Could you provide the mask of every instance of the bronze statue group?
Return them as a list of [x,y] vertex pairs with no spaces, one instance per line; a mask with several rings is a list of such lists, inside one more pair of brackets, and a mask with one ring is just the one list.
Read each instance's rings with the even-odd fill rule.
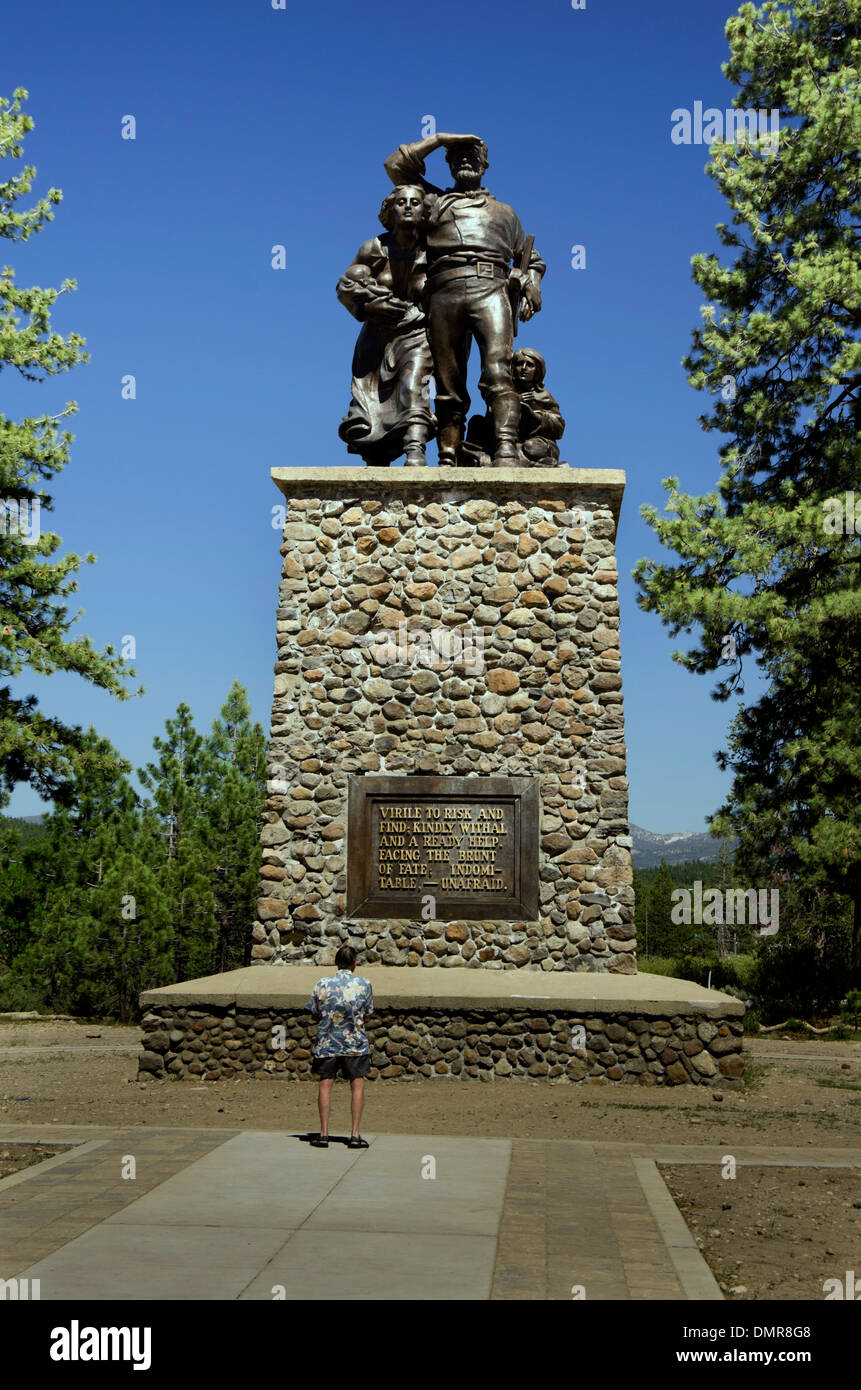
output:
[[[336,287],[339,299],[362,325],[353,358],[351,402],[338,431],[350,453],[359,454],[368,466],[387,466],[403,454],[406,466],[427,465],[426,444],[437,435],[440,466],[553,466],[559,462],[558,442],[565,427],[557,402],[544,387],[545,363],[541,354],[531,349],[512,350],[518,321],[527,322],[541,307],[541,280],[546,268],[512,208],[494,198],[480,182],[488,164],[487,147],[477,136],[440,134],[398,148],[384,164],[395,189],[383,200],[379,217],[385,232],[364,242]],[[488,412],[468,419],[467,362],[473,340],[478,344],[481,362],[479,387]],[[425,158],[443,146],[455,186],[445,192],[425,180]],[[434,415],[428,387],[435,381]]]

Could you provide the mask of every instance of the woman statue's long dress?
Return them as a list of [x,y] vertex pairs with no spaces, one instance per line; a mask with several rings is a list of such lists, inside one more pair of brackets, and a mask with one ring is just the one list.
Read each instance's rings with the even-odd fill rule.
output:
[[352,367],[352,391],[349,409],[338,430],[350,453],[359,453],[367,465],[387,466],[405,452],[407,465],[426,464],[425,443],[434,435],[436,422],[430,408],[428,384],[433,370],[422,303],[426,274],[426,257],[420,240],[424,221],[424,193],[419,187],[401,186],[386,198],[379,214],[386,232],[365,242],[336,287],[339,299],[363,325],[355,349]]

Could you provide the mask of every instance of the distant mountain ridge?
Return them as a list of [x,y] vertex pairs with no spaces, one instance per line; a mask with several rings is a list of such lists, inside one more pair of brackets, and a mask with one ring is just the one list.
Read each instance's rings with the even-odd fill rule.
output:
[[706,832],[683,831],[664,834],[657,834],[632,824],[630,830],[633,842],[633,864],[638,870],[659,865],[663,857],[668,865],[689,860],[716,860],[719,856],[721,842]]

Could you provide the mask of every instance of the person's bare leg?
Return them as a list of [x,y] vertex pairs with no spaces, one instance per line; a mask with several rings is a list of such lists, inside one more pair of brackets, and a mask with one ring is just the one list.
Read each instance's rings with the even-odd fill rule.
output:
[[328,1125],[331,1101],[331,1096],[334,1078],[319,1080],[318,1101],[318,1107],[320,1122],[320,1138],[328,1138]]
[[351,1080],[351,1137],[360,1137],[360,1123],[364,1100],[364,1077],[359,1077]]

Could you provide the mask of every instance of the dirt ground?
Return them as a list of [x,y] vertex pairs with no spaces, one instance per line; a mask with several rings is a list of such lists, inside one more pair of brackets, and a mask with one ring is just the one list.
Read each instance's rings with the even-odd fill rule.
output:
[[[861,1148],[861,1042],[824,1042],[813,1038],[785,1041],[774,1038],[746,1040],[749,1085],[741,1092],[715,1086],[657,1087],[559,1084],[508,1078],[486,1084],[441,1078],[417,1081],[378,1080],[367,1083],[363,1126],[368,1132],[526,1138],[770,1145],[774,1144]],[[0,1124],[31,1123],[229,1127],[307,1131],[316,1127],[316,1087],[313,1082],[253,1077],[203,1083],[193,1080],[138,1080],[135,1055],[140,1039],[139,1028],[70,1022],[0,1020]],[[349,1088],[339,1079],[333,1095],[332,1132],[349,1121]]]
[[735,1179],[724,1178],[718,1165],[660,1166],[660,1171],[728,1301],[818,1300],[826,1297],[825,1280],[838,1278],[845,1298],[847,1270],[861,1274],[861,1170],[737,1167]]
[[57,1147],[46,1145],[15,1144],[11,1149],[0,1141],[0,1179],[4,1178],[53,1156],[58,1153],[68,1152],[68,1146]]

